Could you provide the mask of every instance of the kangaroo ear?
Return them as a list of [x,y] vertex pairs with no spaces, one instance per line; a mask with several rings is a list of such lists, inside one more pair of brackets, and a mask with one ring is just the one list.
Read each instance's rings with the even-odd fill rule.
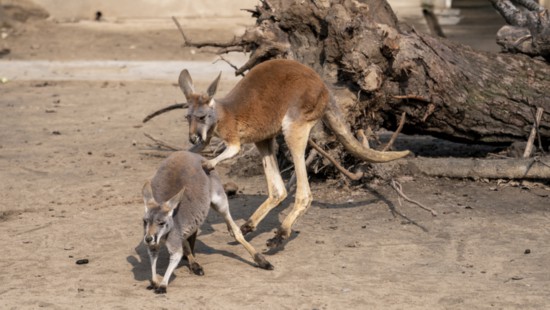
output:
[[211,98],[213,98],[216,92],[221,76],[221,71],[218,76],[211,84],[208,88],[207,91],[207,95]]
[[146,181],[142,189],[142,194],[145,206],[145,210],[147,213],[148,206],[152,204],[157,204],[153,196],[150,180]]
[[165,207],[167,207],[169,211],[169,215],[171,216],[176,207],[177,207],[182,200],[184,192],[185,192],[186,188],[184,187],[182,190],[175,195],[168,201],[165,203]]
[[184,94],[187,100],[190,101],[189,96],[195,93],[193,82],[189,73],[187,69],[185,69],[181,71],[181,72],[178,80],[180,88]]

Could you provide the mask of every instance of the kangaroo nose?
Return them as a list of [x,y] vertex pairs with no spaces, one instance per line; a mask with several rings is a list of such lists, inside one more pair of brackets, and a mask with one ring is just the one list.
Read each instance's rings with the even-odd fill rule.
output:
[[150,243],[153,239],[153,237],[151,236],[146,236],[145,238],[145,242],[148,243]]
[[192,135],[189,137],[189,141],[193,144],[195,145],[196,144],[200,142],[200,137],[197,135]]

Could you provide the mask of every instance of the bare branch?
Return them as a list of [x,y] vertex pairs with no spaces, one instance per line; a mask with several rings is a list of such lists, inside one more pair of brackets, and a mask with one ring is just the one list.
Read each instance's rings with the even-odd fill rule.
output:
[[383,151],[387,151],[392,146],[395,141],[397,137],[401,131],[405,123],[406,117],[406,112],[402,112],[401,119],[400,117],[400,122],[397,129],[396,130],[392,135],[389,141],[386,145],[382,150]]
[[179,147],[163,141],[159,139],[155,138],[149,134],[148,133],[144,133],[145,136],[155,142],[158,146],[174,151],[180,151],[184,149]]
[[404,200],[414,204],[425,210],[430,212],[433,216],[437,216],[437,212],[434,210],[425,206],[417,201],[413,200],[408,197],[403,193],[401,184],[393,179],[391,181],[391,185],[401,198],[405,199]]
[[409,99],[421,101],[427,102],[431,102],[431,100],[422,96],[418,95],[394,95],[393,98],[398,99]]
[[434,35],[445,38],[446,37],[435,15],[432,10],[427,9],[423,9],[422,11],[427,24],[429,29],[430,29],[431,34]]
[[350,179],[354,181],[360,180],[363,176],[363,172],[359,171],[360,172],[353,173],[349,171],[342,166],[326,152],[319,146],[310,138],[309,137],[308,141],[311,146],[318,152],[323,156],[329,160],[340,172]]
[[[224,61],[225,62],[230,66],[237,72],[240,69],[235,65],[230,62],[230,61],[223,57],[224,56],[219,55],[219,59],[213,62],[215,63],[219,61],[220,60]],[[241,76],[244,76],[244,73],[240,73]]]
[[544,110],[544,109],[539,107],[536,109],[536,113],[534,123],[530,133],[526,147],[523,156],[523,158],[527,158],[531,155],[535,139],[537,135],[538,130],[540,122],[541,121]]
[[245,51],[245,42],[235,37],[229,42],[196,42],[190,40],[185,34],[181,25],[177,19],[172,15],[172,19],[176,25],[180,32],[184,41],[184,46],[200,48],[207,47],[212,47],[219,48],[218,53],[226,53],[229,51]]

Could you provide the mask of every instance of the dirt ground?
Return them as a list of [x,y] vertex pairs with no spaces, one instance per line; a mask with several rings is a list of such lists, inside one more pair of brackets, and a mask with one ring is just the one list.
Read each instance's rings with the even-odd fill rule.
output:
[[[336,181],[312,182],[314,204],[294,227],[295,232],[284,250],[265,256],[276,267],[272,272],[256,268],[244,248],[232,241],[221,218],[212,212],[202,228],[197,245],[197,258],[206,271],[202,278],[191,274],[185,262],[177,269],[165,295],[156,295],[145,289],[151,275],[146,251],[142,244],[143,203],[140,192],[142,184],[168,153],[151,148],[142,133],[147,132],[172,143],[186,144],[186,125],[181,111],[166,114],[144,125],[140,121],[147,114],[167,104],[183,100],[183,95],[172,81],[149,81],[145,75],[142,81],[78,81],[12,80],[0,85],[0,234],[5,238],[0,247],[0,309],[259,309],[546,309],[550,304],[550,245],[549,191],[542,186],[513,186],[509,183],[424,178],[420,176],[400,178],[406,194],[438,211],[437,217],[410,205],[399,206],[396,194],[385,184],[353,188],[341,186]],[[181,48],[179,33],[170,27],[143,22],[126,24],[100,23],[55,24],[42,21],[29,24],[13,33],[1,42],[12,50],[0,63],[14,59],[21,60],[129,59],[134,60],[212,60],[213,56]],[[232,214],[240,226],[267,196],[262,174],[245,177],[228,173],[234,160],[218,166],[225,182],[231,180],[239,184],[241,192],[230,200]],[[259,250],[266,251],[265,241],[271,237],[293,201],[291,196],[283,205],[272,212],[248,239]],[[206,38],[231,33],[236,27],[196,25],[191,19],[187,24],[191,34]],[[226,93],[235,82],[222,80],[219,93]],[[167,265],[167,256],[164,252],[159,262],[161,275]],[[413,223],[391,213],[393,208],[411,218]],[[197,80],[197,88],[204,89],[210,80]],[[88,259],[89,264],[77,265],[79,259]]]

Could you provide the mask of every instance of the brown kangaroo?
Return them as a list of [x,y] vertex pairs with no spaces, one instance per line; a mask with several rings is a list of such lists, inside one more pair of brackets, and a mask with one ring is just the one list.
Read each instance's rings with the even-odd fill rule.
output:
[[368,162],[385,162],[401,158],[409,154],[409,151],[389,152],[381,152],[365,148],[354,138],[342,117],[326,85],[314,70],[298,62],[290,60],[269,60],[254,67],[224,98],[214,99],[220,76],[215,79],[204,94],[196,93],[189,72],[184,69],[179,75],[179,85],[188,102],[189,140],[194,146],[192,151],[199,151],[207,145],[214,134],[225,142],[226,148],[220,155],[205,162],[203,166],[208,169],[212,169],[220,162],[236,155],[243,143],[254,143],[261,155],[268,188],[268,197],[241,228],[243,234],[253,231],[268,212],[282,202],[288,196],[280,174],[274,152],[274,139],[278,133],[282,132],[293,159],[297,183],[295,202],[293,208],[276,233],[275,237],[268,240],[267,245],[271,247],[277,247],[290,237],[292,224],[305,212],[312,202],[312,196],[309,186],[304,156],[310,131],[315,124],[322,118],[335,134],[338,139],[351,154]]

